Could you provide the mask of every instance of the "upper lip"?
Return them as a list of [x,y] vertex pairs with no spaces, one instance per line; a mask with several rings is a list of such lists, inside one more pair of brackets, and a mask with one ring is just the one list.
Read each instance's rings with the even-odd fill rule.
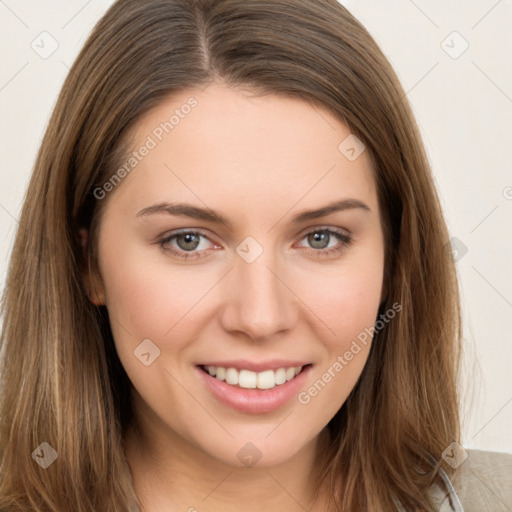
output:
[[261,372],[267,370],[276,370],[280,368],[298,367],[299,366],[303,367],[311,363],[295,360],[275,359],[266,361],[258,362],[251,360],[241,360],[219,361],[213,362],[213,361],[198,363],[198,366],[211,366],[227,368],[234,368],[238,370],[246,369],[255,372]]

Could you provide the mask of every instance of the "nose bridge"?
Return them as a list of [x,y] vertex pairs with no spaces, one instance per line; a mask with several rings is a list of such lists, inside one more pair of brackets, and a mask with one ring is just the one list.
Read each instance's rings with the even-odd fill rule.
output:
[[237,251],[239,256],[235,261],[235,267],[229,285],[231,289],[230,299],[224,314],[224,327],[229,330],[244,332],[254,339],[260,339],[268,337],[291,326],[294,319],[292,294],[285,285],[286,279],[284,265],[280,265],[272,249],[264,249],[252,240],[241,243]]

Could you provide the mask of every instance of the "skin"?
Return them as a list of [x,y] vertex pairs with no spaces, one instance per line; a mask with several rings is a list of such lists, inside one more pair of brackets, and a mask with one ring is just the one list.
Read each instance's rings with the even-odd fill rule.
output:
[[[243,358],[259,361],[275,358],[297,359],[311,362],[313,367],[303,391],[320,378],[364,329],[374,325],[383,295],[384,242],[375,181],[368,152],[350,162],[337,148],[350,133],[346,125],[320,106],[299,99],[276,95],[260,96],[216,82],[203,91],[194,88],[170,98],[140,119],[133,130],[133,150],[140,148],[155,128],[193,95],[199,105],[173,129],[104,200],[108,201],[99,230],[99,274],[86,277],[92,302],[107,305],[118,355],[134,386],[133,401],[137,423],[127,430],[124,441],[136,493],[146,511],[326,510],[326,490],[313,502],[313,483],[317,457],[328,439],[326,426],[345,401],[365,366],[371,342],[366,345],[307,405],[294,398],[275,412],[256,414],[238,412],[216,400],[198,377],[196,362]],[[219,211],[235,225],[232,231],[222,224],[161,213],[138,219],[138,211],[161,201],[179,201]],[[158,242],[184,227],[206,234],[195,251],[205,257],[185,260],[164,251]],[[321,208],[331,202],[349,197],[363,201],[371,210],[349,209],[293,226],[290,219],[301,210]],[[141,341],[149,338],[160,350],[160,356],[147,367],[133,354]],[[333,236],[321,244],[307,235],[330,227],[351,235],[353,243],[345,247]],[[235,250],[250,235],[264,250],[252,264],[241,258]],[[262,458],[252,467],[243,466],[236,454],[250,440],[258,449]],[[166,244],[186,255],[187,241],[179,237]],[[327,248],[341,249],[325,258],[314,256]]]

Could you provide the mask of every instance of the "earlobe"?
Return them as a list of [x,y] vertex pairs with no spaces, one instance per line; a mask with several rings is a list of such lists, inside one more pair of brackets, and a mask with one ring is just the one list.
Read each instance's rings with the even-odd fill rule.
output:
[[98,284],[98,279],[96,279],[94,275],[92,279],[87,275],[87,285],[88,295],[91,302],[96,306],[100,306],[105,305],[105,301],[102,284]]
[[88,252],[87,248],[88,244],[88,234],[87,230],[83,228],[78,231],[80,243],[82,250],[82,261],[81,270],[83,283],[90,301],[96,306],[105,305],[105,301],[103,287],[101,280],[95,269],[91,269],[87,263],[88,261]]

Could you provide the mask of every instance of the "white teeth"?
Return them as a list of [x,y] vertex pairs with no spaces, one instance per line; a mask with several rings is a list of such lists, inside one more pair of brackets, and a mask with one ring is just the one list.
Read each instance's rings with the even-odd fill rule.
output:
[[252,389],[256,388],[257,382],[257,375],[255,372],[247,370],[241,370],[239,373],[239,386],[243,388]]
[[225,379],[227,383],[233,385],[237,385],[239,382],[239,374],[237,370],[233,368],[228,368],[226,371],[226,375]]
[[275,371],[275,384],[277,385],[284,384],[286,381],[286,372],[285,368],[281,368]]
[[225,380],[228,384],[248,389],[270,389],[289,381],[301,372],[302,368],[301,366],[285,368],[280,368],[276,370],[268,370],[261,372],[254,372],[249,370],[243,369],[239,371],[234,368],[227,368],[211,366],[204,367],[210,375],[220,380]]
[[276,386],[275,378],[275,372],[272,370],[266,370],[268,371],[261,372],[257,374],[257,387],[260,389],[270,389]]

